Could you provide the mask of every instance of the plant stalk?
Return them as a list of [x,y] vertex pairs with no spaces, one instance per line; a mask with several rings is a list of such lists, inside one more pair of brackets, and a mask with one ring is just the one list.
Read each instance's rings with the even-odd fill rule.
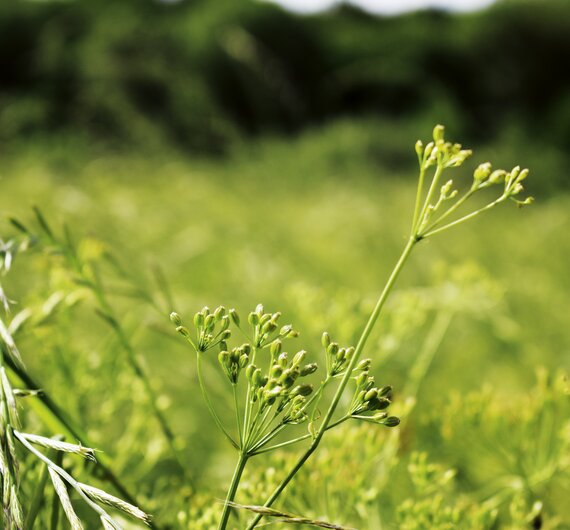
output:
[[225,530],[230,516],[232,507],[231,504],[235,497],[241,478],[249,457],[246,453],[240,451],[240,454],[225,501],[221,519],[217,530]]
[[[342,396],[362,353],[369,337],[376,323],[390,293],[413,248],[418,241],[417,237],[412,234],[402,252],[378,300],[358,341],[355,351],[321,425],[310,446],[264,504],[264,507],[270,507],[281,494],[293,478],[317,448],[328,427],[337,408]],[[256,527],[263,515],[257,514],[246,529],[251,530]]]

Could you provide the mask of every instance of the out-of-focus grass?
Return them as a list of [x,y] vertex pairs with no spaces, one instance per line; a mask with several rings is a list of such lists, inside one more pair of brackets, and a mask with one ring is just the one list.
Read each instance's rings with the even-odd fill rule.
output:
[[[127,268],[144,278],[148,265],[159,263],[169,281],[179,313],[189,314],[205,304],[214,306],[220,303],[247,311],[260,301],[273,310],[280,310],[303,334],[303,345],[317,352],[319,337],[316,322],[336,327],[318,315],[330,315],[335,308],[357,326],[359,312],[343,305],[344,299],[372,300],[384,281],[408,233],[415,188],[413,143],[418,132],[406,127],[399,133],[393,124],[375,128],[352,122],[341,122],[290,141],[275,139],[242,146],[223,161],[187,160],[171,157],[146,159],[141,153],[125,156],[77,157],[39,151],[4,162],[0,182],[4,213],[29,218],[31,205],[38,204],[55,226],[65,221],[79,238],[92,237],[109,245]],[[468,392],[489,383],[504,395],[530,387],[537,364],[553,369],[567,363],[570,337],[567,321],[570,281],[568,276],[570,196],[556,194],[542,199],[539,192],[536,204],[528,209],[502,208],[419,247],[398,286],[403,289],[431,284],[436,265],[446,261],[451,269],[476,261],[498,286],[500,311],[494,316],[461,313],[453,320],[420,395],[419,409],[429,410],[445,392]],[[204,458],[192,460],[193,473],[228,475],[223,462],[208,472],[206,463],[217,459],[212,446],[200,446],[211,436],[195,390],[193,360],[182,345],[159,337],[140,323],[149,318],[146,309],[133,300],[117,299],[127,321],[139,324],[135,342],[172,405],[168,412],[180,434],[190,440],[189,447]],[[383,379],[401,388],[406,381],[405,358],[413,357],[425,337],[425,326],[420,323],[401,348],[382,366]],[[34,298],[34,289],[47,289],[40,272],[23,264],[21,272],[14,275],[10,296],[25,303]],[[106,331],[88,313],[81,313],[71,332],[84,346],[97,350]],[[25,356],[33,372],[40,373],[51,392],[64,401],[66,390],[50,383],[57,368],[45,365],[45,356]],[[351,340],[353,329],[331,329],[343,342]],[[533,172],[527,186],[532,194],[533,182],[549,176]],[[95,382],[84,397],[87,401],[97,399]],[[118,425],[99,426],[102,432],[114,432],[122,426]],[[70,351],[62,355],[89,356],[89,351]],[[475,147],[473,165],[485,161]],[[512,162],[526,163],[524,150]],[[382,345],[382,325],[373,344]],[[308,296],[315,304],[308,310],[303,305]],[[500,152],[498,157],[509,162],[510,153]],[[81,378],[75,388],[82,393]],[[371,131],[383,133],[371,138]]]

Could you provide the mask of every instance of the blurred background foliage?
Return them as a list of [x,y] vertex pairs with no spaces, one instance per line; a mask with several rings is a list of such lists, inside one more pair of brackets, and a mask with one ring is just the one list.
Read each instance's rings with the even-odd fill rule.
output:
[[[228,0],[163,2],[132,0],[94,0],[90,2],[3,2],[0,10],[0,138],[4,152],[33,139],[42,142],[66,136],[90,151],[96,147],[115,150],[171,148],[183,154],[223,154],[244,139],[274,133],[291,133],[341,117],[390,118],[429,127],[435,119],[443,121],[467,142],[530,148],[539,165],[534,169],[549,174],[546,187],[566,186],[564,171],[570,146],[570,75],[567,62],[570,51],[569,8],[565,0],[531,1],[503,1],[482,12],[458,16],[436,11],[424,11],[391,18],[374,17],[347,5],[322,14],[300,17],[271,4]],[[381,139],[392,144],[378,157],[389,157],[397,165],[405,158],[385,134]]]
[[[5,213],[32,225],[31,205],[39,204],[57,233],[66,222],[80,257],[97,270],[128,337],[147,368],[163,409],[178,437],[188,476],[182,475],[149,412],[143,389],[133,379],[115,336],[95,313],[96,300],[77,280],[54,248],[41,248],[17,257],[11,275],[1,282],[18,311],[31,311],[17,338],[30,371],[111,458],[118,473],[163,526],[211,529],[234,461],[216,434],[196,392],[194,358],[173,333],[166,316],[173,307],[187,318],[205,304],[235,306],[244,314],[261,301],[270,310],[281,310],[301,333],[298,345],[318,357],[320,333],[326,328],[342,343],[353,343],[409,228],[416,174],[415,139],[428,139],[434,123],[446,123],[449,137],[475,149],[474,164],[488,160],[509,168],[518,162],[532,169],[528,187],[538,201],[531,209],[500,209],[418,249],[370,344],[379,382],[394,384],[397,407],[405,419],[397,434],[376,429],[341,431],[296,485],[283,506],[292,511],[366,528],[513,528],[569,528],[568,385],[563,373],[570,357],[568,264],[570,259],[568,173],[570,153],[570,4],[565,0],[502,0],[483,12],[460,15],[428,10],[392,18],[374,17],[349,6],[303,18],[266,3],[233,0],[162,2],[146,0],[0,2],[0,183],[2,240],[16,234]],[[243,501],[260,502],[292,457],[282,454],[251,469]],[[439,328],[433,359],[421,368],[418,358]],[[426,474],[442,487],[437,491],[426,486]]]

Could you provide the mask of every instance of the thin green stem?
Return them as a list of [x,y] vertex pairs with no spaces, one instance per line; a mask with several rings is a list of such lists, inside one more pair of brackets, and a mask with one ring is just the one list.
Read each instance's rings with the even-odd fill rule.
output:
[[425,232],[429,232],[458,209],[462,204],[474,194],[477,190],[472,188],[467,192],[451,206],[438,218],[433,222],[425,228]]
[[197,371],[199,383],[202,395],[207,407],[215,422],[218,427],[225,436],[234,447],[234,448],[239,449],[239,445],[237,443],[227,431],[224,426],[221,420],[215,410],[212,404],[203,379],[202,366],[202,354],[198,352],[197,355]]
[[224,530],[226,529],[231,511],[231,504],[234,500],[241,478],[249,457],[249,456],[241,451],[239,456],[225,501],[221,519],[217,530]]
[[438,164],[436,169],[429,189],[423,206],[414,226],[413,232],[416,236],[417,233],[424,220],[426,213],[435,191],[439,182],[440,177],[443,171],[443,165]]
[[417,224],[421,206],[421,200],[424,186],[425,170],[426,172],[425,166],[422,159],[420,162],[420,169],[418,185],[415,206],[414,211],[411,231],[414,232]]
[[[252,383],[248,380],[246,395],[245,408],[244,414],[243,433],[244,438],[247,444],[247,438],[249,438],[250,426],[250,421],[251,409],[253,405],[252,400],[252,392],[253,388]],[[255,362],[257,351],[257,346],[255,345],[257,341],[257,333],[256,331],[254,338],[251,364],[255,364]]]
[[232,386],[234,402],[235,411],[236,417],[236,421],[238,432],[240,448],[243,448],[243,444],[244,442],[242,434],[241,425],[241,420],[240,415],[238,398],[237,391],[237,384],[233,383]]
[[[254,452],[250,452],[249,455],[252,456],[268,452],[294,444],[308,439],[312,437],[312,434],[308,433],[308,434],[277,444],[262,449],[264,444],[258,444],[259,449],[255,449]],[[328,426],[327,431],[341,424],[351,418],[353,416],[346,415],[338,420],[332,423]]]
[[[273,492],[264,505],[266,507],[270,507],[280,495],[318,446],[327,429],[336,410],[354,369],[357,364],[369,337],[375,325],[389,295],[417,240],[413,233],[401,254],[371,314],[358,342],[352,358],[321,424],[310,446],[300,458],[288,474]],[[263,515],[257,514],[246,529],[251,530],[256,527]]]
[[481,213],[492,208],[493,207],[502,202],[507,198],[504,194],[502,196],[485,206],[457,220],[423,234],[423,237],[426,238],[458,225],[466,221],[475,217]]

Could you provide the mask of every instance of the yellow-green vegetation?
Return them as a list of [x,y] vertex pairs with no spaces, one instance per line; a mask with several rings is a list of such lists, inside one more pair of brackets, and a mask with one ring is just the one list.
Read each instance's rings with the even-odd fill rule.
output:
[[[409,157],[419,161],[420,186],[401,168],[397,173],[372,158],[363,138],[371,124],[345,121],[308,133],[293,141],[273,139],[238,146],[221,161],[131,156],[66,159],[73,165],[58,168],[54,152],[9,158],[2,169],[2,248],[3,350],[7,375],[3,380],[2,449],[9,454],[9,466],[0,466],[4,479],[4,527],[21,528],[31,512],[37,528],[66,528],[60,504],[69,520],[89,528],[133,528],[149,512],[157,528],[251,528],[261,516],[285,527],[442,529],[567,528],[570,515],[565,500],[570,493],[569,389],[564,371],[570,335],[566,324],[569,197],[562,193],[538,200],[531,208],[507,208],[499,203],[526,203],[526,169],[496,170],[468,150],[446,141],[439,126],[426,146],[407,136]],[[72,454],[58,460],[45,449],[93,456],[92,447],[100,464],[81,467]],[[89,511],[105,497],[120,512]],[[15,408],[19,388],[33,391]],[[169,318],[172,322],[193,348],[177,337]]]

